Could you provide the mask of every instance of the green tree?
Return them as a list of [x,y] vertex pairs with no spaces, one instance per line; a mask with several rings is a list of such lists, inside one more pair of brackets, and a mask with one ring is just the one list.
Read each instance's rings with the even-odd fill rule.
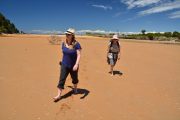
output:
[[14,24],[10,22],[11,21],[7,19],[2,15],[4,14],[0,13],[0,33],[11,33],[9,34],[14,33],[19,33],[19,31],[15,26]]
[[176,31],[175,30],[172,34],[172,37],[179,37],[180,35],[180,33]]
[[170,38],[168,37],[172,37],[172,33],[170,32],[166,32],[165,31],[164,36]]
[[140,31],[143,33],[141,34],[145,35],[146,30],[144,29]]
[[147,35],[149,40],[154,40],[154,34],[152,33],[148,33]]

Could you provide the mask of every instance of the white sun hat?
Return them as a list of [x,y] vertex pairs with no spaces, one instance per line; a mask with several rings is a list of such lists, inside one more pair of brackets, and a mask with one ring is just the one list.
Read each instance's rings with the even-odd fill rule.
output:
[[116,39],[119,40],[118,35],[113,35],[112,39]]
[[74,36],[75,32],[75,29],[71,28],[70,28],[64,33],[67,34],[73,34]]

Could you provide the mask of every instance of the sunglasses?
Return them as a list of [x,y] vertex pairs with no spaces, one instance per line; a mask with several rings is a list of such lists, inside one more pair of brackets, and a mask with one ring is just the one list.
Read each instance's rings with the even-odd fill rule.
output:
[[72,36],[72,34],[66,34],[66,36]]

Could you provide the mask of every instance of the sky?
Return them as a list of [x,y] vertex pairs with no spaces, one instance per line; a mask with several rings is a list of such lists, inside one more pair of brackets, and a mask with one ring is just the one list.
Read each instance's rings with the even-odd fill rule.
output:
[[94,32],[139,32],[143,29],[150,32],[167,32],[180,31],[180,0],[0,0],[0,12],[8,19],[15,24],[18,29],[28,33],[48,33],[55,32],[60,33],[66,31],[69,27],[75,28],[77,32],[83,32],[87,31]]

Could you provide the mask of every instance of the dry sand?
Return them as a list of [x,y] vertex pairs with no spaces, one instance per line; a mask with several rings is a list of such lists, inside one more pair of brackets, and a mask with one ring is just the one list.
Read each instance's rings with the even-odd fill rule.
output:
[[120,71],[124,74],[112,76],[108,74],[109,68],[106,62],[106,52],[108,39],[91,37],[77,37],[77,40],[81,43],[83,50],[80,65],[79,77],[80,81],[79,86],[79,94],[75,95],[70,94],[71,88],[67,86],[72,86],[71,79],[72,78],[68,77],[62,100],[56,103],[54,103],[52,99],[56,94],[59,75],[59,67],[58,63],[62,56],[61,50],[59,45],[50,45],[48,41],[49,36],[35,35],[12,35],[5,37],[0,37],[0,116],[0,120],[180,120],[180,45],[175,45],[157,44],[149,43],[121,42],[122,50],[121,60],[116,65],[115,70]]

